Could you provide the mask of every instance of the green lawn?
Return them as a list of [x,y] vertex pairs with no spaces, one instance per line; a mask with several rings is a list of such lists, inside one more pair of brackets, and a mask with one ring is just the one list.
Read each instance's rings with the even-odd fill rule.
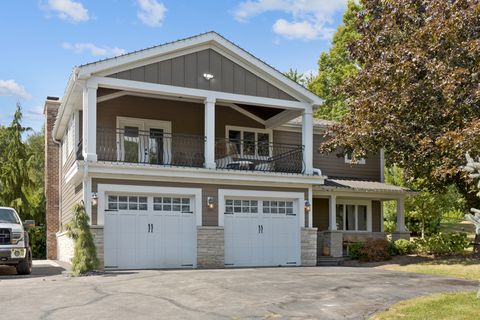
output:
[[476,292],[469,292],[465,293],[450,293],[438,294],[411,299],[400,302],[394,305],[386,311],[377,314],[370,318],[372,320],[394,320],[398,319],[421,320],[466,319],[479,319],[480,307],[480,300],[476,298]]
[[480,260],[471,258],[458,258],[454,259],[437,259],[430,261],[415,263],[404,265],[386,265],[382,267],[389,270],[420,273],[424,274],[441,275],[471,280],[480,280]]

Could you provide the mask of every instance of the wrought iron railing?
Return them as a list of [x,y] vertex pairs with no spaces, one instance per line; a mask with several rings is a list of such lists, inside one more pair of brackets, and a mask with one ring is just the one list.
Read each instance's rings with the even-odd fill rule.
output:
[[[203,167],[205,162],[204,149],[206,138],[202,136],[166,133],[161,130],[152,129],[148,131],[141,131],[135,128],[116,129],[97,128],[97,157],[99,161],[151,164],[190,167]],[[243,170],[290,173],[302,173],[304,168],[303,153],[303,145],[284,144],[255,141],[217,138],[215,142],[215,160],[217,169]],[[77,160],[83,160],[81,140],[77,147]]]
[[192,135],[166,133],[161,130],[153,129],[146,131],[142,131],[132,127],[123,129],[112,129],[98,128],[97,133],[97,154],[98,160],[103,161],[152,164],[191,167],[203,167],[204,163],[204,147],[205,137]]
[[272,172],[295,173],[303,173],[303,146],[299,145],[272,143],[266,142],[235,139],[216,139],[216,168],[221,169],[246,170]]

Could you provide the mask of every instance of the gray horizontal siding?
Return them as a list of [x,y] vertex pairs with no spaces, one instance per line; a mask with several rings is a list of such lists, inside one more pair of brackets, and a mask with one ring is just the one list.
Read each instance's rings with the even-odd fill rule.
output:
[[[313,140],[314,144],[313,157],[313,166],[322,170],[322,174],[332,177],[364,179],[374,181],[380,181],[381,177],[380,162],[380,155],[369,154],[366,159],[366,164],[349,164],[345,162],[343,157],[338,157],[336,153],[324,154],[319,152],[318,148],[325,139],[319,134],[315,134]],[[274,143],[298,144],[302,144],[301,132],[282,131],[276,130],[274,132]]]

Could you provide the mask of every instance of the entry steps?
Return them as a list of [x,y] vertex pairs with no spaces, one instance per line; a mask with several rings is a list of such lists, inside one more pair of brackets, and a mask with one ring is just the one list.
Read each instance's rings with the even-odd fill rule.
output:
[[317,266],[337,266],[343,264],[344,261],[348,259],[348,257],[336,257],[324,256],[321,256],[317,257]]

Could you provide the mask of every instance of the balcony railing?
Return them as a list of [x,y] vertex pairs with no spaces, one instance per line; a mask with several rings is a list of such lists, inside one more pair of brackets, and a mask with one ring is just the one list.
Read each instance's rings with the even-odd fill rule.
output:
[[271,143],[264,141],[260,141],[233,139],[216,139],[216,168],[221,169],[247,170],[271,172],[298,173],[303,173],[303,146],[299,145]]
[[[154,129],[143,131],[130,127],[118,129],[97,128],[97,157],[99,161],[151,164],[171,166],[194,167],[203,167],[205,162],[204,149],[206,138],[203,136],[167,133],[160,130]],[[242,170],[291,173],[303,173],[303,145],[280,144],[258,141],[223,139],[215,139],[215,160],[217,169]],[[82,160],[82,142],[80,141],[77,147],[77,159]]]
[[128,128],[122,129],[111,129],[99,128],[97,131],[97,154],[98,160],[103,161],[165,165],[189,167],[203,167],[204,163],[204,147],[205,137],[192,135],[166,133],[161,130],[153,129],[146,131],[142,131],[135,128]]

